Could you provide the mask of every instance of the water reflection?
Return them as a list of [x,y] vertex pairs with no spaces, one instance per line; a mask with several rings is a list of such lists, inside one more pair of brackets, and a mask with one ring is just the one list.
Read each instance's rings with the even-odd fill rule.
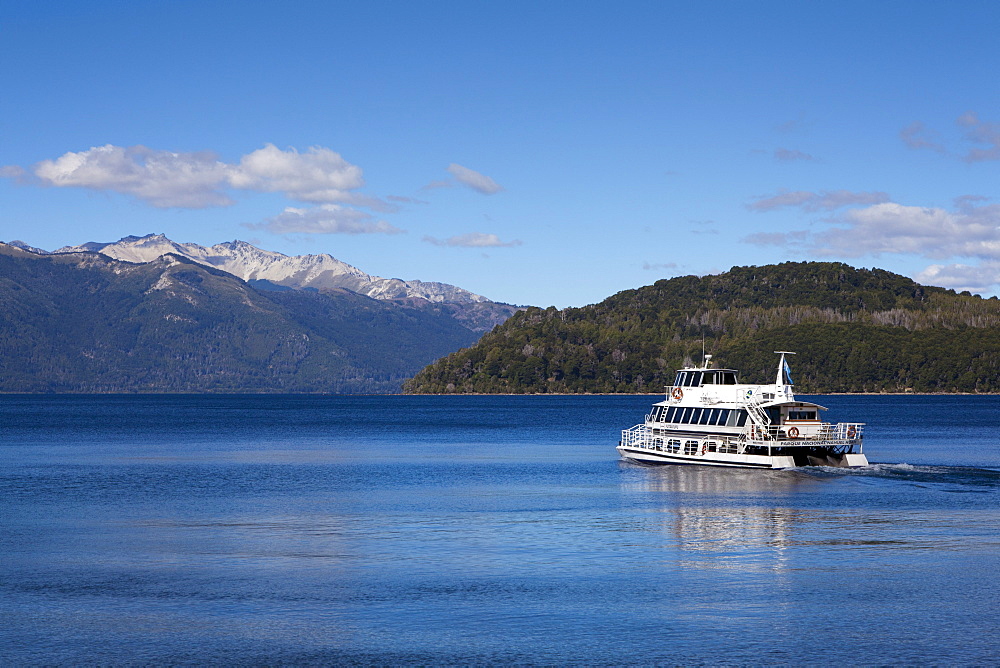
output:
[[788,551],[795,541],[796,524],[810,521],[783,499],[802,492],[819,483],[816,478],[796,472],[743,470],[687,466],[642,467],[623,464],[628,470],[621,489],[626,495],[645,499],[646,505],[656,516],[656,529],[669,538],[668,549],[677,551],[680,567],[714,571],[735,570],[746,573],[782,571],[790,567]]
[[806,486],[815,485],[817,481],[814,476],[796,471],[779,471],[708,467],[702,466],[644,466],[623,462],[619,465],[634,475],[623,480],[624,490],[631,493],[640,492],[650,493],[655,492],[670,494],[748,494],[767,495],[796,492]]

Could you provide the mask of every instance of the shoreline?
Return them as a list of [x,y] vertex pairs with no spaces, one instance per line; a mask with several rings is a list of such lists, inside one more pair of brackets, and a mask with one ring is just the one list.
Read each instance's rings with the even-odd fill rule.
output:
[[[554,392],[534,393],[407,393],[400,392],[380,393],[352,393],[237,391],[213,392],[24,392],[14,392],[2,391],[0,397],[29,397],[96,396],[121,397],[140,396],[240,396],[283,397],[300,396],[358,397],[367,396],[375,397],[398,396],[420,397],[477,396],[492,396],[496,397],[519,396],[560,396],[564,397],[587,396],[634,396],[639,397],[662,396],[664,392],[650,393],[559,393]],[[811,396],[1000,396],[1000,392],[801,392],[797,394]]]

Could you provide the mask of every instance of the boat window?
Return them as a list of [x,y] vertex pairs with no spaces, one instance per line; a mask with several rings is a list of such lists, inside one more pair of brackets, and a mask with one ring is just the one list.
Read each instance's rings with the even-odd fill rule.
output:
[[674,386],[679,387],[686,385],[687,373],[680,371],[676,374]]
[[727,425],[731,411],[730,409],[720,409],[720,415],[716,424],[719,425]]
[[731,412],[726,426],[744,427],[747,420],[747,412],[744,410],[736,410]]
[[679,414],[677,418],[677,423],[685,423],[688,421],[688,417],[692,409],[688,408],[684,408],[679,410]]
[[723,372],[721,379],[721,384],[728,385],[733,385],[737,384],[737,381],[735,372]]
[[710,420],[713,409],[703,409],[702,413],[699,417],[699,424],[704,425],[710,424]]
[[704,372],[703,375],[702,385],[711,385],[716,384],[716,380],[717,374],[714,372]]
[[702,372],[690,372],[688,379],[688,386],[697,387],[701,385],[702,376]]
[[788,416],[788,420],[813,420],[817,419],[816,411],[789,411]]
[[693,455],[697,453],[698,449],[698,442],[694,440],[689,440],[684,442],[684,454],[689,455]]
[[676,453],[679,451],[681,443],[679,439],[672,439],[667,441],[666,448],[666,452],[671,453]]

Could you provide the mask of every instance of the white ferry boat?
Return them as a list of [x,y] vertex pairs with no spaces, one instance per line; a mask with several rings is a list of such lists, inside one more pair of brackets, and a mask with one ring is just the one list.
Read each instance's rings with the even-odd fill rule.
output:
[[673,386],[667,388],[666,400],[654,404],[644,423],[623,431],[617,450],[626,459],[652,464],[694,464],[714,466],[779,469],[808,466],[859,467],[869,465],[862,448],[864,423],[828,423],[820,420],[820,412],[828,409],[820,405],[795,399],[786,355],[795,354],[787,351],[776,351],[780,356],[775,383],[770,385],[739,384],[736,370],[710,368],[711,355],[706,355],[702,368],[685,368],[678,371]]

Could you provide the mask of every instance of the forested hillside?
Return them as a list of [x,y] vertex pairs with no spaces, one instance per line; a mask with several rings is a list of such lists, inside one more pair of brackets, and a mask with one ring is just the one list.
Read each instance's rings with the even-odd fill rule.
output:
[[346,291],[257,289],[229,274],[172,254],[141,264],[114,260],[94,252],[40,255],[0,243],[0,392],[396,392],[403,380],[434,359],[479,338],[447,314],[411,308]]
[[1000,384],[1000,301],[917,284],[905,277],[877,269],[856,269],[845,264],[805,262],[757,267],[736,267],[722,275],[678,277],[614,295],[599,304],[562,310],[531,308],[514,316],[469,348],[450,355],[425,368],[404,386],[411,393],[512,393],[661,392],[681,365],[701,361],[702,344],[717,365],[740,370],[743,382],[771,382],[776,349],[799,352],[793,360],[797,389],[802,392],[999,392]]

